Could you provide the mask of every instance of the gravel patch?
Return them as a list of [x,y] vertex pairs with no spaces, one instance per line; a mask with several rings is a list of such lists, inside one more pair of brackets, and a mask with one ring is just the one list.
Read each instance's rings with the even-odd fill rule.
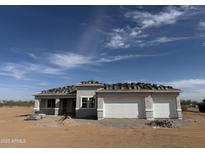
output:
[[176,128],[177,126],[174,120],[166,119],[164,120],[154,120],[147,123],[145,124],[149,126],[150,126],[154,128]]

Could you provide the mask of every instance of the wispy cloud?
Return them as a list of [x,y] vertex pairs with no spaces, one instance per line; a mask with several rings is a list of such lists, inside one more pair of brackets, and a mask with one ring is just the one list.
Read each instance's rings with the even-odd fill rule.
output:
[[22,79],[26,73],[25,66],[23,65],[12,63],[7,63],[3,65],[2,65],[0,69],[0,75],[9,76],[13,77],[17,79]]
[[128,44],[127,45],[123,37],[117,33],[115,33],[111,38],[110,42],[107,43],[108,48],[109,47],[116,48],[127,48],[131,45]]
[[195,78],[193,79],[187,79],[179,80],[164,82],[161,84],[169,85],[174,86],[172,87],[178,88],[182,90],[181,97],[183,99],[190,99],[200,101],[203,99],[204,99],[205,95],[205,79],[201,78]]
[[129,59],[134,58],[139,58],[151,56],[153,55],[124,55],[106,56],[108,55],[95,56],[83,55],[75,53],[69,52],[64,52],[62,53],[53,53],[48,55],[43,61],[45,64],[39,62],[39,61],[35,63],[26,62],[12,63],[11,62],[2,64],[0,67],[0,75],[13,77],[17,79],[26,79],[27,76],[33,74],[38,74],[57,75],[61,75],[65,74],[67,70],[89,65],[94,66],[98,64],[100,64],[112,62]]
[[128,12],[124,15],[128,18],[130,18],[139,24],[142,29],[148,28],[151,27],[159,27],[163,25],[170,24],[174,24],[178,19],[181,16],[185,13],[185,10],[174,7],[167,7],[165,10],[155,14],[149,12],[145,12],[137,11]]
[[201,45],[201,46],[205,47],[205,43],[204,41]]
[[61,67],[69,69],[70,68],[74,68],[84,64],[88,64],[92,62],[91,60],[92,58],[93,57],[85,56],[78,54],[67,52],[63,53],[59,53],[51,54],[49,57],[49,62],[58,66]]
[[191,88],[198,86],[205,86],[205,79],[187,79],[183,80],[179,80],[168,82],[166,83],[172,85],[173,85],[173,86],[182,88],[187,87],[193,87]]
[[148,35],[149,34],[144,34],[143,31],[136,27],[134,28],[130,28],[132,27],[128,26],[124,28],[121,28],[113,29],[111,34],[109,40],[106,45],[108,47],[117,49],[120,48],[129,48],[134,42],[134,44],[138,44],[142,43],[141,39],[147,37]]
[[177,36],[179,37],[167,37],[163,36],[153,40],[147,42],[145,39],[146,38],[150,35],[147,31],[147,29],[153,28],[157,28],[165,25],[169,25],[174,24],[180,19],[185,17],[186,16],[191,15],[190,10],[194,10],[194,7],[184,6],[177,7],[173,6],[170,6],[166,7],[161,11],[157,13],[143,11],[143,10],[130,11],[126,12],[124,16],[129,20],[130,19],[134,22],[134,26],[133,23],[129,25],[129,24],[124,27],[112,29],[111,33],[109,34],[106,46],[107,47],[115,49],[123,48],[127,48],[135,46],[143,47],[147,45],[153,45],[161,43],[173,42],[173,41],[186,39],[188,38]]
[[150,41],[147,41],[140,43],[141,48],[142,47],[147,46],[151,46],[159,44],[172,42],[181,40],[185,40],[189,39],[194,38],[193,36],[179,37],[171,37],[163,36],[161,37],[157,37],[157,38]]
[[106,57],[107,58],[104,57],[97,60],[97,62],[103,63],[106,62],[104,63],[109,62],[113,62],[123,60],[137,58],[148,57],[153,56],[155,55],[140,55],[134,54],[136,55],[130,54],[132,55],[121,55]]
[[39,58],[33,53],[27,53],[28,56],[34,59],[35,59]]
[[199,23],[199,25],[201,28],[205,28],[205,21],[203,20],[202,19]]
[[6,76],[10,76],[15,78],[18,79],[25,79],[27,74],[28,76],[31,73],[43,74],[56,75],[62,74],[62,71],[60,69],[54,68],[40,64],[36,64],[25,62],[27,63],[19,63],[21,64],[15,63],[5,63],[0,66],[0,75]]
[[171,42],[179,40],[189,39],[192,37],[169,37],[163,36],[165,37],[159,37],[154,40],[152,40],[152,43],[164,43]]

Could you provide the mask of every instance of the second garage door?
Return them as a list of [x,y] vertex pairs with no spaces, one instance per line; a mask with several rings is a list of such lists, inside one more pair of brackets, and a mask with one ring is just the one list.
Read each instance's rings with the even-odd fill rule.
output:
[[133,98],[116,98],[112,97],[114,98],[105,98],[104,101],[104,117],[107,118],[143,118],[144,114],[144,106],[143,99]]
[[175,118],[177,117],[176,106],[176,102],[174,98],[168,98],[156,97],[155,99],[154,97],[153,110],[153,114],[154,118]]
[[170,103],[162,102],[164,103],[154,103],[153,108],[154,114],[154,118],[169,118],[170,116]]

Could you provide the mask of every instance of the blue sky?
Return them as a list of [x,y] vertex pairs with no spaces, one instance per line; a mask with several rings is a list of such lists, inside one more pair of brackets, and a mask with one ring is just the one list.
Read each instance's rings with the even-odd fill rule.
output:
[[109,83],[138,81],[156,83],[170,85],[183,90],[182,98],[186,99],[201,100],[205,97],[205,73],[204,69],[205,63],[205,11],[204,6],[0,6],[0,94],[0,99],[23,99],[21,100],[33,99],[32,94],[35,92],[50,88],[63,86],[78,83],[82,80],[89,80],[91,79]]

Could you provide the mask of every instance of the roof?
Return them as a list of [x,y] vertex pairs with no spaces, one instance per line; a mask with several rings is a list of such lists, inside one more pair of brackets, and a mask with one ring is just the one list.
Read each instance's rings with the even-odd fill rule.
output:
[[61,94],[65,95],[66,94],[76,94],[77,88],[79,86],[99,86],[101,87],[99,91],[98,89],[98,92],[104,92],[115,91],[117,92],[122,91],[120,92],[129,91],[133,91],[134,92],[139,91],[143,92],[147,91],[166,92],[180,92],[180,89],[176,89],[171,86],[167,86],[154,84],[148,83],[137,82],[127,83],[115,83],[113,84],[101,83],[97,81],[91,80],[87,81],[81,81],[81,83],[76,85],[67,86],[63,87],[55,88],[50,89],[41,91],[41,93],[36,94],[39,95],[49,95],[53,94],[57,95]]
[[73,84],[72,86],[68,86],[55,88],[50,89],[41,91],[40,95],[41,94],[75,94],[76,92],[76,88]]

